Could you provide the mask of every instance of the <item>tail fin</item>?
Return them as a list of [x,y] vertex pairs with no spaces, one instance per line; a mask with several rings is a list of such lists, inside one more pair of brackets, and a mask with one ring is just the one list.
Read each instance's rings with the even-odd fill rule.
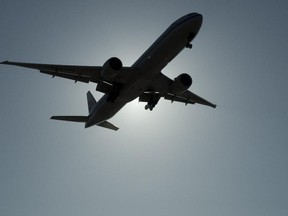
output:
[[89,115],[90,113],[96,104],[97,102],[89,90],[87,93],[87,99],[88,107]]
[[89,118],[88,116],[53,116],[49,119],[58,120],[68,121],[77,122],[87,122]]
[[[75,122],[79,122],[86,123],[85,126],[85,128],[95,125],[96,124],[90,124],[90,122],[88,122],[89,118],[89,115],[87,116],[52,116],[51,119],[56,120],[68,121]],[[89,114],[90,114],[92,110],[95,106],[97,103],[97,102],[89,90],[87,93],[87,98],[88,108]],[[114,125],[107,121],[104,121],[96,125],[98,126],[110,129],[116,131],[119,129],[118,127]]]

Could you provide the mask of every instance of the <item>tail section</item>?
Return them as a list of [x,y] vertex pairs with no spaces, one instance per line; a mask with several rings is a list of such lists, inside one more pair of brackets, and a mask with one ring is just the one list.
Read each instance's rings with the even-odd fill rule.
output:
[[[75,122],[80,122],[85,123],[85,128],[95,125],[117,131],[119,128],[107,121],[104,121],[100,123],[94,123],[89,121],[90,115],[86,116],[52,116],[51,119],[56,120],[66,121]],[[96,106],[97,102],[89,90],[87,93],[87,98],[88,108],[89,114],[90,114],[95,106]]]
[[87,98],[88,108],[89,114],[90,114],[92,110],[95,106],[97,102],[89,90],[87,93]]
[[[49,119],[55,120],[68,121],[73,122],[77,122],[86,123],[88,121],[89,117],[87,116],[53,116]],[[102,122],[98,124],[95,125],[102,127],[116,131],[119,129],[118,127],[107,121],[103,121],[105,122]],[[86,127],[87,129],[87,126],[84,127]],[[90,127],[89,125],[88,128],[89,126]]]
[[96,125],[98,126],[110,129],[116,131],[119,129],[118,127],[107,121],[105,121],[99,124]]

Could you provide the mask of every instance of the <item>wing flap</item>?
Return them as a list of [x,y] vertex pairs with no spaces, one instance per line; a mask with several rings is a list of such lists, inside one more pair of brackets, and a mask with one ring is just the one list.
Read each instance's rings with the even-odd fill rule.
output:
[[171,100],[172,102],[174,101],[181,102],[187,104],[194,104],[196,103],[208,106],[215,108],[216,108],[217,105],[214,104],[193,93],[192,92],[187,90],[183,93],[179,95],[174,95],[169,93],[164,96],[164,99]]
[[54,77],[55,76],[74,80],[76,82],[78,81],[87,83],[91,82],[98,83],[104,81],[108,83],[112,83],[116,81],[118,83],[127,83],[135,72],[135,68],[127,67],[123,67],[120,72],[117,76],[110,80],[105,80],[101,75],[102,70],[103,66],[90,66],[68,65],[45,64],[30,63],[16,62],[5,61],[0,63],[3,64],[16,66],[39,70],[42,73],[50,75]]
[[183,93],[179,94],[176,95],[171,92],[171,86],[173,82],[173,80],[172,80],[163,74],[161,72],[160,74],[151,87],[151,89],[154,89],[155,91],[160,93],[162,97],[167,100],[181,102],[187,104],[194,104],[196,103],[216,108],[216,105],[199,96],[188,90],[184,91]]
[[40,70],[40,72],[46,74],[50,75],[54,78],[55,76],[68,79],[74,80],[76,82],[80,81],[81,82],[89,83],[90,79],[91,78],[79,75],[68,74],[60,73],[51,72],[51,71]]
[[164,97],[164,99],[169,100],[172,102],[177,101],[177,102],[181,102],[187,104],[195,104],[195,102],[185,98],[180,97],[176,95],[170,94],[166,94]]
[[16,66],[39,70],[42,73],[48,74],[49,75],[56,76],[64,78],[71,79],[75,81],[79,81],[87,83],[89,82],[93,82],[97,83],[101,78],[101,73],[102,67],[100,66],[85,66],[67,65],[45,64],[24,63],[20,62],[16,62],[4,61],[6,62],[1,62],[1,64],[11,65]]

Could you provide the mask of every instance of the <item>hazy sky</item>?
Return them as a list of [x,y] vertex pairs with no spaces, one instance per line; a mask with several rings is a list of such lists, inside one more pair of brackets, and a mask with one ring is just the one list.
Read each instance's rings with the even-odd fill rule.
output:
[[109,1],[81,0],[0,0],[0,60],[61,64],[102,65],[109,57],[118,56],[129,67],[173,21],[190,12],[197,12],[203,14],[204,20],[201,30],[193,42],[193,49],[184,51],[162,71],[172,79],[181,73],[189,73],[193,79],[191,90],[218,105],[216,109],[198,105],[187,105],[161,100],[152,112],[144,110],[145,103],[131,102],[110,121],[121,128],[116,132],[97,127],[85,129],[83,124],[50,121],[50,115],[87,115],[86,92],[90,89],[98,100],[102,95],[95,91],[95,84],[74,83],[70,80],[50,77],[29,69],[0,65],[0,216],[7,216],[93,216],[173,216],[177,215],[218,216],[288,216],[288,111],[287,62],[288,50],[288,0],[218,0],[182,0]]

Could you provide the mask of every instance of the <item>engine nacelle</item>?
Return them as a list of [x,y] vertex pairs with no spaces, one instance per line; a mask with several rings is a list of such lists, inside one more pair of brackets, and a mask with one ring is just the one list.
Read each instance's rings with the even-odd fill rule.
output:
[[171,93],[175,94],[177,95],[182,93],[188,89],[192,84],[192,80],[191,76],[185,73],[184,73],[182,74],[181,74],[175,78],[171,86]]
[[123,66],[121,61],[120,59],[116,57],[112,57],[104,63],[103,68],[101,72],[101,76],[106,80],[110,80],[112,79],[119,73]]

